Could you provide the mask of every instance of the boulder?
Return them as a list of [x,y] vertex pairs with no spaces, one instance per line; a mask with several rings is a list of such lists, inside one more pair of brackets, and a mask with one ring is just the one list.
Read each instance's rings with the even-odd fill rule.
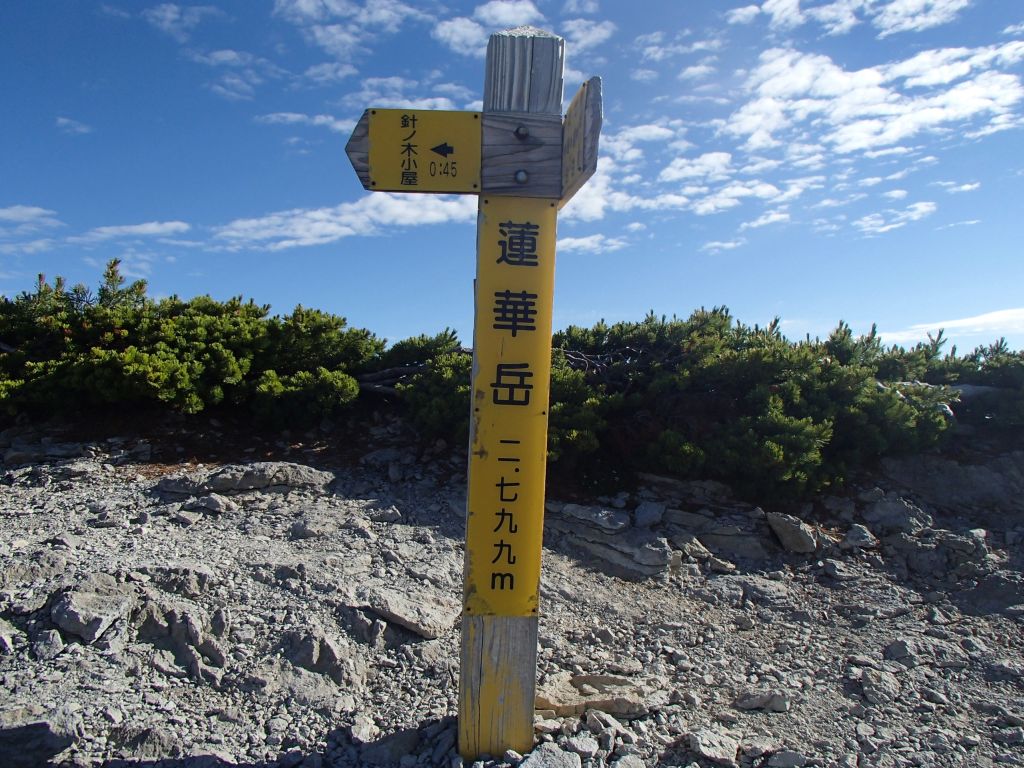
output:
[[316,629],[301,636],[294,636],[288,657],[292,663],[310,671],[325,675],[340,685],[351,687],[361,685],[365,678],[365,667],[360,659],[356,658],[352,650],[338,639],[327,636],[322,630]]
[[658,525],[662,522],[665,513],[666,507],[664,503],[653,501],[644,501],[635,508],[634,513],[635,526],[642,528],[649,528]]
[[885,533],[904,533],[913,535],[931,526],[933,522],[931,516],[926,513],[906,499],[888,493],[886,497],[867,506],[862,511],[862,516],[871,526],[873,530],[879,530]]
[[75,743],[82,733],[82,722],[79,714],[63,709],[50,711],[38,706],[23,706],[0,710],[0,764],[8,768],[35,768],[46,764],[54,757]]
[[792,553],[807,554],[814,553],[818,547],[814,528],[795,517],[779,513],[767,512],[767,522],[785,550]]
[[94,574],[77,587],[59,593],[52,603],[50,613],[52,622],[65,632],[78,636],[87,644],[95,642],[114,622],[127,616],[135,602],[132,594],[107,574]]
[[534,749],[520,764],[520,768],[581,768],[582,762],[580,755],[574,752],[566,751],[553,742],[545,742]]
[[734,738],[726,734],[708,729],[702,729],[688,734],[687,741],[690,751],[698,756],[715,764],[732,768],[738,768],[737,757],[739,750],[739,742]]
[[788,712],[792,705],[792,698],[788,692],[776,689],[766,690],[747,691],[739,695],[735,702],[736,708],[743,710],[760,710],[778,713]]

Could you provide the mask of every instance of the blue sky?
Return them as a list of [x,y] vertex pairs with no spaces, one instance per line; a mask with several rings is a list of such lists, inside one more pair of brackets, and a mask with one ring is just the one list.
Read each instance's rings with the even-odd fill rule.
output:
[[204,4],[12,0],[0,13],[0,293],[10,296],[33,286],[37,272],[95,286],[106,260],[121,257],[127,275],[148,279],[152,295],[249,296],[283,314],[298,303],[332,311],[391,340],[453,326],[467,344],[471,338],[475,197],[364,193],[344,154],[344,144],[364,107],[479,109],[487,34],[525,22],[566,37],[565,105],[587,76],[603,77],[605,116],[598,172],[560,215],[554,327],[643,317],[647,311],[685,316],[697,306],[727,305],[743,322],[765,324],[778,315],[789,338],[827,334],[841,318],[863,333],[875,322],[887,341],[911,344],[942,325],[963,352],[1004,335],[1014,348],[1024,348],[1024,140],[1024,5],[1018,0],[647,0],[493,0],[484,3],[381,0],[231,0]]

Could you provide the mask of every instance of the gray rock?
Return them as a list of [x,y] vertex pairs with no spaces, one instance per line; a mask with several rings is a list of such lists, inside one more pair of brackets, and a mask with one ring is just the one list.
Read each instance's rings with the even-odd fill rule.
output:
[[727,766],[727,768],[738,768],[737,757],[739,749],[739,742],[729,735],[707,729],[702,729],[688,734],[687,741],[690,751],[700,757],[718,765]]
[[134,601],[130,593],[105,574],[95,574],[78,587],[61,593],[53,603],[50,613],[52,622],[66,632],[78,636],[87,644],[95,642],[114,622],[127,616],[133,605]]
[[702,543],[715,554],[729,558],[742,558],[750,560],[765,560],[771,557],[769,550],[766,546],[766,539],[761,533],[755,530],[729,525],[731,526],[714,526],[700,534]]
[[633,717],[647,715],[648,707],[645,700],[649,690],[644,681],[622,676],[606,675],[575,675],[569,672],[560,672],[549,677],[536,694],[536,708],[552,710],[560,717],[580,715],[591,709],[614,715]]
[[32,653],[36,659],[44,661],[52,660],[62,653],[65,647],[63,640],[57,630],[45,630],[38,635],[32,644]]
[[884,658],[898,662],[909,668],[921,665],[928,665],[940,668],[962,668],[968,665],[969,659],[967,653],[959,646],[945,640],[929,637],[910,637],[898,639],[890,643],[884,650]]
[[635,526],[643,528],[649,528],[658,525],[662,522],[665,513],[666,507],[664,503],[652,501],[644,501],[638,505],[634,512]]
[[613,768],[646,768],[644,761],[639,757],[635,755],[624,755],[612,763]]
[[741,694],[735,701],[735,706],[742,710],[760,710],[779,713],[788,712],[792,705],[792,698],[788,692],[775,689],[758,691],[748,691]]
[[186,508],[190,510],[201,510],[215,514],[219,514],[236,511],[239,509],[237,504],[219,493],[211,493],[200,497],[188,504]]
[[588,527],[611,533],[618,533],[630,527],[630,517],[628,513],[618,510],[592,506],[584,506],[576,504],[565,504],[561,509],[559,516]]
[[359,594],[360,605],[385,619],[428,639],[435,639],[449,631],[462,613],[461,603],[447,595],[436,592],[428,593],[422,590],[414,588],[403,590],[381,587],[361,590]]
[[759,605],[778,607],[789,607],[792,603],[790,588],[784,581],[778,581],[761,576],[751,575],[735,577],[734,581],[741,587],[745,599]]
[[365,666],[350,647],[346,647],[339,639],[331,638],[318,629],[304,635],[295,638],[288,658],[293,663],[310,671],[326,675],[340,685],[352,687],[361,685],[365,678]]
[[123,726],[112,731],[111,739],[126,756],[147,760],[155,760],[180,757],[184,751],[180,740],[171,732],[160,726],[153,726],[141,728],[133,726]]
[[0,618],[0,655],[7,655],[14,652],[16,639],[19,634],[18,629],[2,618]]
[[321,471],[308,466],[289,462],[255,462],[248,464],[228,465],[206,475],[195,473],[164,478],[158,484],[158,489],[164,492],[199,496],[212,493],[232,493],[276,487],[296,488],[301,487],[323,487],[334,481],[335,477],[333,473]]
[[766,764],[770,768],[802,768],[810,763],[810,758],[798,752],[790,750],[782,750],[772,755]]
[[899,698],[902,688],[899,679],[889,671],[874,669],[864,669],[861,680],[863,693],[866,700],[872,704],[881,705],[891,704]]
[[587,734],[580,734],[567,738],[564,745],[566,749],[579,755],[584,759],[589,759],[595,756],[600,747],[596,739]]
[[360,758],[363,763],[372,765],[389,766],[397,765],[403,757],[414,754],[420,742],[420,735],[418,730],[414,728],[407,728],[396,732],[376,741],[363,746],[360,753]]
[[520,764],[520,768],[581,768],[582,760],[578,754],[562,750],[558,745],[552,742],[546,742],[535,748]]
[[817,548],[817,542],[814,528],[795,517],[778,513],[767,512],[767,522],[787,552],[806,554],[815,552]]
[[547,515],[546,525],[561,536],[563,541],[597,559],[608,571],[626,578],[639,579],[665,574],[671,564],[673,552],[667,540],[648,529],[629,528],[629,513],[595,507],[583,507],[567,503],[562,509],[571,511],[571,516],[557,515]]
[[8,768],[38,768],[75,743],[82,734],[82,721],[78,714],[66,709],[48,712],[41,707],[33,705],[0,710],[0,764]]
[[877,539],[868,528],[860,524],[854,524],[848,531],[840,545],[843,550],[866,549],[872,549],[877,547],[879,543]]
[[906,499],[889,494],[883,499],[867,506],[862,512],[862,516],[874,529],[889,533],[905,533],[913,535],[931,526],[933,522],[931,516],[926,513]]
[[939,509],[962,512],[968,510],[991,516],[997,520],[1009,513],[1019,515],[1024,509],[1024,451],[1017,451],[989,458],[980,464],[961,463],[946,457],[923,454],[914,456],[885,458],[882,464],[887,475],[895,482],[929,505]]

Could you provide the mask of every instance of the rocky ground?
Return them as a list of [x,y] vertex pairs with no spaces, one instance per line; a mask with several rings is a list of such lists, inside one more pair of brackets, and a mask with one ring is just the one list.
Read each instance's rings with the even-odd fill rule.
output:
[[[465,458],[442,444],[421,455],[409,450],[396,425],[380,425],[373,450],[351,463],[282,443],[283,461],[258,461],[264,451],[238,448],[233,460],[199,463],[173,433],[153,442],[132,437],[85,441],[22,426],[0,435],[0,766],[25,766],[460,766],[455,744]],[[529,756],[497,755],[487,766],[827,766],[844,767],[1024,765],[1024,452],[890,460],[879,474],[788,514],[738,502],[724,486],[647,476],[636,490],[584,504],[549,501],[543,578],[536,749]]]

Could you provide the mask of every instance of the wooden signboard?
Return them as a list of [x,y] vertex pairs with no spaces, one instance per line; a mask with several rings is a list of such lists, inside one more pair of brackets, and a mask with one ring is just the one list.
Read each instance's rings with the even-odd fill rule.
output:
[[546,460],[557,211],[595,173],[601,118],[601,82],[597,77],[587,81],[574,98],[563,123],[561,115],[564,39],[530,26],[493,34],[488,44],[482,112],[447,112],[407,109],[367,109],[345,148],[363,187],[374,191],[479,194],[479,204],[464,591],[459,709],[459,751],[465,759],[532,749]]

